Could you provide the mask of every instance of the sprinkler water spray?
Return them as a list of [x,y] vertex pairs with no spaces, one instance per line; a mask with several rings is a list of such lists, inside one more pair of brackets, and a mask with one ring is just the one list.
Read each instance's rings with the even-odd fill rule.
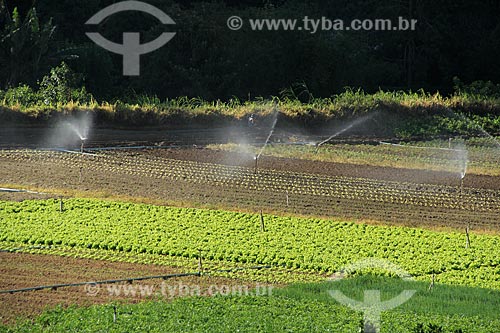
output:
[[257,155],[256,154],[256,159],[258,159],[261,155],[265,149],[268,144],[270,139],[273,134],[275,127],[277,123],[278,117],[278,112],[275,106],[274,117],[274,118],[269,135],[268,135],[264,144]]
[[350,123],[349,125],[338,131],[329,137],[325,140],[322,141],[315,144],[316,148],[315,152],[316,154],[319,150],[320,146],[321,146],[336,137],[351,129],[352,127],[357,126],[369,119],[373,117],[374,115],[378,113],[379,112],[375,112],[357,119]]
[[255,168],[254,173],[257,173],[258,161],[258,160],[262,154],[268,144],[270,139],[274,132],[274,130],[276,126],[278,118],[278,111],[275,103],[274,108],[274,113],[273,111],[274,116],[272,125],[269,133],[264,144],[257,154],[254,156],[255,164]]

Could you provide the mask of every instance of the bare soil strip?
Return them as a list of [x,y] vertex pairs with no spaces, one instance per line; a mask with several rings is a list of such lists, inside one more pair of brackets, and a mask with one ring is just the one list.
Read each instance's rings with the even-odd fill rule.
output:
[[[366,165],[358,165],[296,159],[262,156],[259,160],[258,167],[262,169],[318,174],[330,176],[339,176],[374,179],[401,182],[409,182],[442,185],[457,186],[460,181],[456,173],[385,167],[377,167]],[[254,162],[251,155],[246,155],[239,153],[218,150],[204,149],[152,149],[143,151],[149,155],[174,159],[239,166],[254,167]],[[485,175],[467,174],[464,180],[464,186],[468,187],[477,188],[500,190],[500,177],[489,176]]]
[[[223,286],[245,285],[251,289],[253,285],[248,282],[218,277],[203,276],[199,277],[184,277],[165,280],[158,279],[136,282],[132,284],[119,284],[115,285],[118,289],[122,285],[126,288],[132,288],[137,291],[136,295],[110,294],[110,290],[107,285],[102,285],[97,290],[84,286],[59,288],[55,290],[44,290],[11,294],[0,294],[0,319],[3,323],[11,324],[15,322],[17,318],[33,318],[41,313],[45,309],[61,305],[65,307],[72,305],[88,306],[94,304],[102,304],[112,302],[137,302],[155,299],[160,296],[170,299],[174,297],[185,296],[178,286],[186,286],[192,289],[198,285],[201,290],[208,289],[210,285]],[[48,255],[17,253],[5,253],[0,253],[0,290],[7,290],[54,284],[98,281],[102,280],[146,276],[174,274],[184,272],[183,269],[156,265],[137,264],[86,259],[79,259]],[[149,295],[149,288],[153,288],[153,294]],[[146,291],[142,296],[140,290]],[[145,290],[139,287],[146,286]]]

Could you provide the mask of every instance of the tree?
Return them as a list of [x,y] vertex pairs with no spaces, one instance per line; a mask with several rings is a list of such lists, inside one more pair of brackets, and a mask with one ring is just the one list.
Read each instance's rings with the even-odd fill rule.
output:
[[42,66],[48,64],[48,59],[49,43],[53,35],[55,28],[51,20],[41,26],[35,8],[31,8],[23,19],[15,7],[11,15],[2,1],[0,7],[0,22],[4,23],[0,31],[0,84],[5,87],[10,87],[15,86],[22,82],[31,84],[35,83]]

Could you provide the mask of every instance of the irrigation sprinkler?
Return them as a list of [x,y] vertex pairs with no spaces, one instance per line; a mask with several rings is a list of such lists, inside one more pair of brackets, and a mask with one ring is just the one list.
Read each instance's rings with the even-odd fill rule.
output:
[[459,199],[460,209],[464,209],[463,191],[463,186],[465,174],[463,173],[461,173],[460,183],[459,188]]
[[462,199],[463,194],[463,190],[464,176],[461,176],[460,185],[460,192],[461,204],[463,204],[463,197]]
[[466,238],[466,248],[467,250],[470,246],[470,242],[469,231],[470,230],[469,226],[470,226],[468,221],[467,223],[467,227],[465,228]]
[[66,127],[65,128],[70,130],[76,137],[80,139],[80,153],[84,152],[85,145],[85,141],[88,139],[90,126],[91,127],[90,118],[86,117],[81,119],[70,119],[69,121],[65,121],[62,125]]
[[254,158],[255,160],[255,173],[257,173],[257,166],[258,160],[264,151],[268,144],[274,132],[277,122],[279,113],[276,104],[275,104],[273,108],[274,109],[273,114],[274,116],[272,125],[269,133],[264,143],[264,144]]
[[254,158],[255,161],[254,174],[257,174],[258,166],[258,162],[259,156],[257,155],[255,155]]
[[429,286],[428,291],[432,291],[434,287],[435,283],[435,273],[433,273],[432,276],[432,280]]
[[[463,189],[463,185],[465,176],[465,171],[461,173],[460,188],[460,194],[459,192],[460,200],[460,205],[461,209],[464,209]],[[469,235],[470,227],[470,223],[468,220],[465,229],[466,243],[465,248],[466,246],[466,249],[470,247],[470,239]]]
[[82,153],[83,155],[84,151],[85,141],[88,139],[84,137],[79,138],[81,139],[81,142],[80,153]]
[[317,154],[319,150],[320,145],[318,144],[320,143],[316,143],[314,144],[315,148],[315,154]]

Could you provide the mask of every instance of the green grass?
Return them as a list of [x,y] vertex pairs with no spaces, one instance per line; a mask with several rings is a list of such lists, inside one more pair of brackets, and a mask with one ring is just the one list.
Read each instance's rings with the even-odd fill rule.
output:
[[329,295],[328,290],[340,290],[350,298],[362,301],[364,297],[364,290],[380,290],[382,301],[393,298],[404,290],[416,290],[415,294],[406,302],[397,308],[398,311],[415,313],[423,315],[431,313],[439,315],[449,316],[460,315],[468,317],[481,317],[485,319],[498,320],[500,313],[500,291],[496,290],[459,286],[453,286],[442,284],[436,284],[429,290],[430,283],[420,281],[404,280],[399,278],[368,275],[364,275],[351,278],[328,281],[320,283],[305,283],[292,285],[284,289],[276,289],[273,294],[299,300],[318,300],[330,304],[337,304],[336,300]]
[[12,328],[5,328],[6,332],[158,332],[282,332],[343,332],[347,333],[356,332],[361,316],[346,308],[339,306],[333,306],[325,307],[325,303],[312,301],[304,302],[295,300],[270,297],[217,297],[213,298],[194,298],[180,299],[170,303],[161,301],[144,303],[133,305],[119,305],[117,322],[113,323],[113,307],[109,305],[84,308],[74,308],[67,310],[58,309],[46,313],[38,318],[35,323],[25,323]]
[[255,278],[273,281],[290,282],[310,279],[314,281],[322,274],[331,274],[346,265],[367,257],[386,259],[400,266],[418,279],[429,281],[431,274],[436,274],[437,282],[500,289],[500,236],[471,234],[472,247],[466,250],[464,234],[456,232],[441,232],[403,227],[375,226],[335,220],[311,219],[265,215],[266,232],[260,231],[260,219],[257,215],[211,210],[161,207],[150,205],[83,199],[65,200],[65,211],[60,213],[58,200],[11,202],[0,202],[0,242],[5,246],[10,243],[14,246],[48,246],[53,254],[80,256],[82,252],[102,253],[101,258],[121,254],[124,261],[143,258],[149,263],[164,263],[167,258],[181,258],[178,262],[181,266],[186,259],[195,263],[201,249],[204,262],[235,265],[249,265],[262,264],[296,272],[313,273],[274,276],[264,275]]

